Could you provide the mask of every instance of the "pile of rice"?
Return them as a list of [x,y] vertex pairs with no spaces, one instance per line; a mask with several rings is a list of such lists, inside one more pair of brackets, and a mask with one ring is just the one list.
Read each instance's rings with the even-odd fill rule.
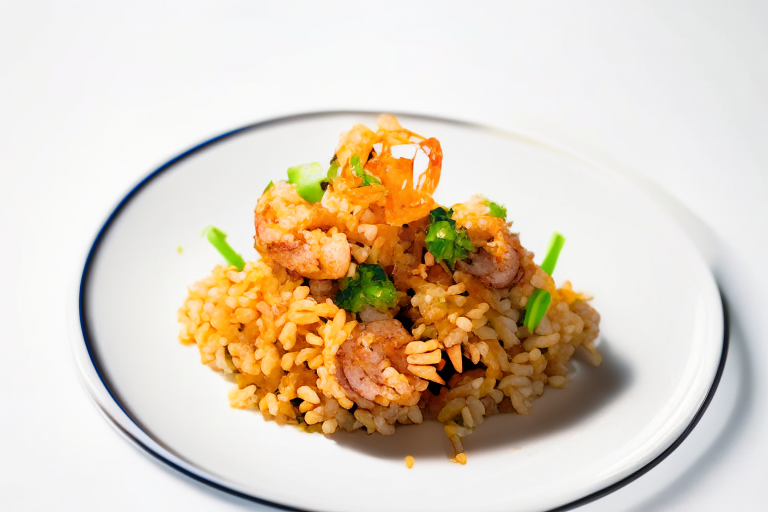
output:
[[[556,289],[553,279],[533,262],[533,254],[524,250],[521,260],[522,278],[511,288],[496,289],[485,286],[475,275],[437,263],[431,254],[421,249],[414,255],[410,238],[402,236],[402,229],[380,222],[381,212],[370,206],[346,217],[331,233],[349,233],[352,260],[347,275],[354,275],[356,263],[378,263],[387,268],[400,293],[396,310],[385,313],[369,307],[356,315],[334,305],[333,297],[338,287],[331,280],[307,279],[262,253],[261,260],[247,262],[241,272],[233,266],[216,266],[211,274],[193,285],[179,313],[182,343],[198,345],[202,362],[217,371],[236,376],[237,387],[229,396],[232,407],[259,410],[266,419],[325,434],[362,429],[391,436],[397,424],[418,424],[431,418],[441,422],[455,450],[454,462],[466,463],[462,440],[492,414],[503,413],[531,414],[533,401],[549,387],[568,387],[568,362],[578,348],[594,366],[602,361],[595,346],[600,318],[585,295],[574,292],[569,282]],[[413,340],[400,348],[408,362],[409,381],[415,387],[412,399],[395,401],[381,395],[374,401],[352,394],[339,378],[339,350],[360,323],[394,318],[400,319]],[[536,287],[546,289],[553,297],[546,314],[532,334],[522,323],[526,303]],[[464,363],[460,373],[448,359],[446,350],[459,344]],[[284,182],[269,192],[296,200]],[[392,379],[403,377],[391,368]]]

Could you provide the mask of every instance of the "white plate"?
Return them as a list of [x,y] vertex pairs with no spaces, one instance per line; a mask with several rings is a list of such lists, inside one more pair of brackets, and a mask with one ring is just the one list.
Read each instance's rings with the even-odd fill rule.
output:
[[[529,416],[501,415],[492,417],[464,442],[469,462],[463,466],[448,461],[449,445],[438,422],[399,428],[393,437],[346,432],[328,438],[263,421],[261,414],[229,408],[227,394],[234,385],[201,364],[196,347],[182,346],[177,340],[176,312],[190,284],[206,275],[221,258],[199,235],[209,223],[227,231],[231,244],[248,258],[254,258],[252,210],[269,179],[283,179],[287,166],[330,159],[340,132],[359,122],[375,125],[375,115],[363,113],[322,113],[274,120],[231,132],[192,149],[154,172],[122,201],[98,235],[86,262],[79,292],[76,352],[84,380],[99,406],[126,435],[150,452],[188,475],[235,494],[292,508],[322,511],[527,511],[572,506],[608,493],[642,474],[673,450],[697,422],[716,387],[725,353],[723,310],[718,290],[707,266],[678,226],[627,180],[588,161],[521,137],[463,123],[402,114],[401,121],[410,130],[440,139],[446,157],[436,199],[442,204],[454,204],[478,192],[505,204],[524,245],[540,255],[555,229],[568,238],[554,277],[559,283],[566,279],[595,296],[593,304],[601,314],[603,365],[595,369],[575,359],[573,381],[567,390],[548,389]],[[407,470],[403,459],[413,454],[416,466]]]

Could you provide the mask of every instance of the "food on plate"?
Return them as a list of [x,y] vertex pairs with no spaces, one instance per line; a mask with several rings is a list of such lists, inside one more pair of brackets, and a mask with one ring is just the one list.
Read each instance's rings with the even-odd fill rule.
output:
[[596,346],[600,318],[586,295],[574,291],[569,281],[557,288],[551,276],[565,239],[557,233],[540,267],[511,228],[505,207],[479,195],[447,208],[436,203],[432,196],[440,179],[443,153],[439,142],[404,129],[393,115],[381,115],[376,131],[359,124],[342,134],[329,167],[314,163],[288,168],[288,181],[271,181],[256,202],[254,218],[256,261],[243,261],[229,247],[222,232],[210,227],[205,233],[230,263],[216,266],[210,275],[191,286],[179,314],[182,343],[198,345],[203,363],[220,372],[233,374],[238,386],[229,397],[234,407],[259,409],[265,418],[326,434],[363,429],[391,436],[397,424],[418,424],[431,418],[442,422],[455,451],[452,461],[466,463],[462,440],[491,415],[499,413],[530,414],[533,401],[549,387],[563,388],[568,385],[568,362],[577,349],[595,366],[602,360]]

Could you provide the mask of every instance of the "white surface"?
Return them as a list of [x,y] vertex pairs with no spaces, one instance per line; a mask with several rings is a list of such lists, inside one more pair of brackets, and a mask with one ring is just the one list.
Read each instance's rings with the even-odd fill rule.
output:
[[[355,512],[365,510],[462,511],[479,506],[475,494],[435,495],[424,492],[424,481],[463,481],[470,485],[500,485],[512,478],[519,487],[512,504],[502,493],[482,497],[483,511],[526,511],[555,508],[597,492],[641,469],[675,442],[697,414],[710,389],[723,351],[722,301],[706,263],[673,220],[625,178],[548,147],[492,130],[401,116],[400,123],[419,134],[438,137],[446,154],[438,196],[442,204],[454,204],[479,191],[507,205],[524,244],[541,255],[548,236],[556,227],[571,240],[554,277],[567,278],[596,296],[594,305],[602,314],[600,347],[606,357],[598,369],[576,360],[574,379],[567,392],[551,391],[535,403],[535,415],[494,417],[465,442],[469,462],[463,467],[449,461],[441,425],[433,422],[414,428],[400,428],[394,437],[339,433],[330,439],[305,434],[230,408],[225,397],[232,384],[197,363],[198,351],[174,342],[178,328],[175,314],[187,287],[222,260],[198,234],[209,221],[227,229],[230,241],[251,260],[253,196],[292,163],[319,159],[332,152],[337,134],[360,122],[374,126],[375,115],[331,115],[299,119],[243,132],[206,147],[153,178],[134,195],[111,224],[93,258],[83,311],[90,332],[89,343],[118,403],[102,387],[80,334],[75,334],[76,353],[93,396],[125,430],[154,451],[194,473],[245,494],[304,509]],[[397,492],[380,496],[370,486],[370,474]],[[212,178],[218,183],[238,184],[225,195],[211,195]],[[312,476],[295,468],[313,468],[321,459],[332,462]],[[406,455],[416,456],[417,466],[409,471],[403,461]],[[345,493],[325,493],[342,481]],[[118,405],[127,409],[141,428],[123,414]],[[468,181],[463,169],[476,169]]]
[[216,133],[284,113],[334,108],[416,111],[465,119],[524,133],[596,154],[636,175],[685,226],[706,254],[731,307],[731,349],[719,392],[698,427],[669,459],[631,485],[582,509],[590,511],[762,509],[768,496],[763,476],[768,472],[768,382],[757,366],[767,359],[765,301],[768,146],[768,64],[766,60],[768,8],[761,2],[679,3],[657,2],[503,3],[487,6],[388,4],[369,10],[349,4],[333,7],[303,3],[282,8],[245,3],[7,3],[0,10],[0,213],[4,243],[0,264],[6,269],[2,299],[5,357],[0,398],[0,495],[11,510],[256,509],[260,507],[201,486],[160,465],[126,443],[99,415],[76,377],[65,322],[71,272],[112,206],[133,184],[167,158]]

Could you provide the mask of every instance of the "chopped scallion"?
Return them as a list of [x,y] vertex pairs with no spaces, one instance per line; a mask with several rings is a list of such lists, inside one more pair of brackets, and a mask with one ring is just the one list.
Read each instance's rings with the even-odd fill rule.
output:
[[271,179],[270,181],[266,187],[265,188],[263,192],[264,193],[265,193],[274,186],[274,183]]
[[226,260],[231,265],[235,266],[239,272],[243,270],[245,263],[241,255],[240,255],[227,243],[226,239],[227,235],[214,226],[208,226],[202,233]]
[[543,289],[536,288],[529,298],[526,307],[524,320],[524,324],[528,329],[532,334],[543,318],[551,301],[551,296],[549,292]]
[[[545,290],[536,288],[527,301],[524,320],[524,324],[528,329],[532,334],[545,315],[551,301],[551,294]],[[564,237],[556,232],[553,236],[548,250],[540,268],[550,275],[553,273],[560,253],[565,241]]]
[[339,165],[338,161],[334,155],[334,157],[332,161],[331,161],[329,169],[327,173],[327,178],[330,182],[331,181],[337,177],[338,173]]
[[565,242],[565,238],[555,231],[550,243],[550,246],[542,263],[541,267],[547,274],[552,275],[563,246]]
[[507,214],[507,210],[504,206],[489,200],[486,200],[484,204],[489,207],[490,211],[489,214],[494,217],[506,219]]
[[360,163],[358,155],[354,155],[350,160],[350,164],[357,175],[363,179],[363,184],[360,186],[368,186],[372,184],[381,184],[380,180],[374,176],[366,173]]

